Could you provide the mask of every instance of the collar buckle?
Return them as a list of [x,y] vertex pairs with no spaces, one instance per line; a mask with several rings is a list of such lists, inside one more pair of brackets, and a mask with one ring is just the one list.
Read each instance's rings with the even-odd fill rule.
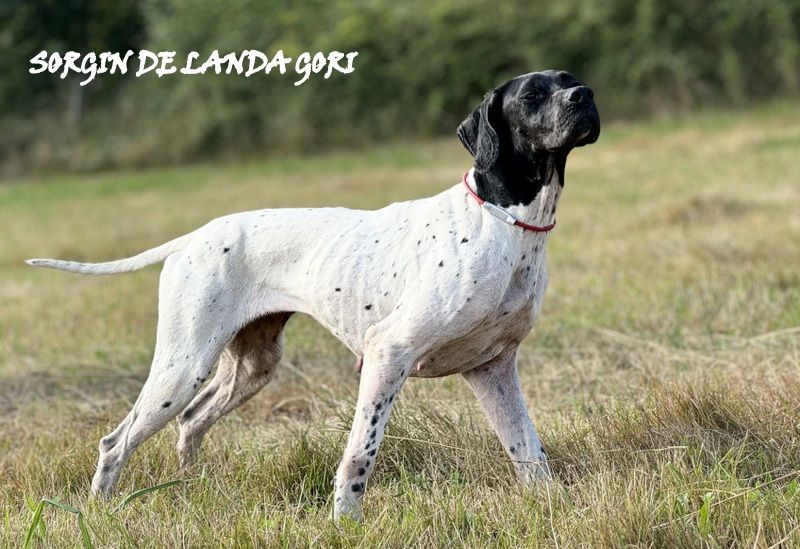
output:
[[505,210],[499,207],[492,203],[484,201],[481,207],[491,215],[511,225],[515,225],[518,220]]
[[502,208],[481,198],[469,185],[467,180],[470,172],[468,171],[464,173],[462,182],[469,195],[473,197],[476,201],[486,212],[502,221],[511,225],[520,227],[524,230],[535,232],[547,233],[555,227],[555,220],[552,224],[545,226],[538,226],[530,225],[519,220]]

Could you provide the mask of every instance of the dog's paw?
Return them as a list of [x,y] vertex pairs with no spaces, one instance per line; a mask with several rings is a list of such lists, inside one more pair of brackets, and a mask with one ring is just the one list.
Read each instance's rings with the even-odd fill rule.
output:
[[543,449],[535,453],[527,460],[515,462],[515,468],[519,479],[522,483],[527,485],[539,482],[551,482],[553,479],[553,474],[548,462],[547,453]]
[[337,524],[349,521],[360,522],[362,517],[361,506],[360,501],[357,501],[355,498],[344,495],[336,495],[333,508],[333,519]]
[[110,500],[113,494],[113,482],[107,482],[102,478],[98,479],[96,475],[92,482],[91,489],[91,497],[100,500]]

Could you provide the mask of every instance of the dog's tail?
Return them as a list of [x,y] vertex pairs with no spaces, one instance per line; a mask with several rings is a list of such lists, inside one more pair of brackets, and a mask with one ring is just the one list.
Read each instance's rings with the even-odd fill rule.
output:
[[107,275],[135,271],[164,260],[170,255],[182,249],[192,235],[190,233],[145,251],[137,255],[119,260],[99,263],[86,263],[49,259],[27,259],[26,263],[33,266],[51,268],[75,273],[99,275]]

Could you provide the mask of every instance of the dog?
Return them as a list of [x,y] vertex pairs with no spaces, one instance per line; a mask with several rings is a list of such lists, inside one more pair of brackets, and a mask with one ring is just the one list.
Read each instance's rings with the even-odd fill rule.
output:
[[[126,461],[140,444],[177,416],[180,427],[178,450],[183,466],[193,463],[202,438],[214,422],[244,402],[267,384],[281,359],[284,326],[294,312],[307,313],[329,330],[358,357],[361,373],[355,415],[343,458],[334,477],[334,517],[361,518],[361,503],[394,402],[408,377],[432,378],[460,373],[476,396],[523,483],[551,478],[547,457],[528,412],[517,374],[516,351],[538,317],[548,280],[545,245],[564,183],[566,159],[571,149],[596,142],[601,125],[591,89],[566,72],[552,70],[521,75],[492,90],[456,131],[475,162],[459,183],[434,197],[393,204],[376,211],[357,211],[341,208],[259,210],[223,216],[188,234],[129,258],[103,263],[82,263],[45,259],[27,260],[32,265],[95,275],[130,272],[164,260],[160,281],[157,338],[150,373],[129,415],[100,442],[97,468],[92,483],[92,493],[109,496]],[[214,378],[206,382],[217,364]]]

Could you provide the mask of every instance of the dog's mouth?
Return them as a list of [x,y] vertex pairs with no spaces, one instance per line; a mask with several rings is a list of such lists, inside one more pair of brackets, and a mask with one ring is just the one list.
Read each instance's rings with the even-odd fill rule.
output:
[[582,140],[589,135],[592,131],[592,129],[591,128],[587,128],[578,138],[578,142]]
[[572,148],[582,146],[596,142],[599,137],[600,131],[600,122],[598,113],[594,105],[592,105],[577,112],[566,112],[561,127],[562,144],[560,148]]

